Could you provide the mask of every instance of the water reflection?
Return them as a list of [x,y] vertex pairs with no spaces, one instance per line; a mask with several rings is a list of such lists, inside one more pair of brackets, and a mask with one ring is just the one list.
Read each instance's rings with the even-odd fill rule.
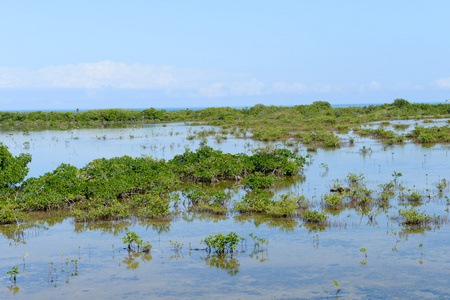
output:
[[120,234],[124,233],[127,229],[132,223],[128,221],[89,221],[85,222],[74,222],[74,231],[79,234],[88,231],[98,231],[104,234],[112,234],[113,236],[117,236]]
[[303,227],[307,229],[308,233],[314,233],[325,232],[330,225],[328,224],[330,223],[317,223],[305,222],[299,226],[300,228]]
[[[140,262],[145,262],[143,263],[149,262],[153,259],[152,255],[150,253],[127,251],[127,256],[122,260],[122,264],[126,265],[127,269],[130,270],[134,270],[138,268],[140,264]],[[137,259],[141,258],[140,259],[140,261]]]
[[26,244],[26,238],[32,237],[36,237],[40,235],[41,231],[48,230],[48,227],[42,225],[30,223],[23,223],[19,225],[6,225],[0,226],[0,232],[6,239],[11,240],[14,245],[17,246],[20,244]]
[[148,230],[149,229],[153,230],[155,232],[159,235],[163,233],[168,233],[170,230],[172,225],[173,219],[165,218],[155,219],[143,218],[139,218],[138,220],[138,224]]
[[236,275],[239,271],[240,263],[238,259],[232,255],[214,254],[207,254],[206,256],[202,257],[199,258],[204,262],[210,267],[214,267],[219,269],[226,270],[227,273],[232,276]]
[[259,227],[261,225],[265,225],[269,228],[273,229],[277,229],[281,231],[288,232],[294,231],[294,230],[298,225],[299,222],[292,218],[275,218],[271,217],[266,214],[260,214],[255,213],[251,214],[240,214],[233,217],[235,223],[239,223],[243,224],[248,223],[254,224],[255,227]]

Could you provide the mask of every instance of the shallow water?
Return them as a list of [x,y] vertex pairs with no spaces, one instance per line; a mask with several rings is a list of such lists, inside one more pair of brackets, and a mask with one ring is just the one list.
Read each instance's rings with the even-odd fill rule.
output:
[[[171,222],[164,222],[132,218],[123,221],[88,224],[76,224],[62,212],[50,214],[40,213],[34,217],[47,220],[32,228],[26,229],[23,236],[12,238],[5,227],[1,228],[0,259],[1,288],[0,298],[76,298],[80,297],[123,298],[309,298],[334,298],[337,293],[332,281],[336,280],[341,290],[337,296],[343,299],[354,298],[449,298],[450,259],[447,254],[450,241],[449,227],[446,223],[448,187],[440,194],[435,185],[443,178],[449,178],[449,145],[436,145],[429,147],[408,143],[387,148],[370,138],[359,138],[352,147],[347,145],[335,150],[318,150],[305,168],[303,179],[287,179],[279,185],[276,194],[291,192],[305,195],[311,202],[314,209],[321,210],[319,203],[321,195],[326,194],[337,179],[344,184],[348,172],[365,174],[364,184],[372,190],[379,191],[377,185],[389,182],[394,171],[404,174],[397,181],[406,188],[426,196],[420,209],[443,218],[441,224],[410,228],[391,218],[401,207],[396,199],[391,201],[392,209],[381,211],[372,220],[358,209],[347,209],[330,216],[330,225],[320,229],[308,226],[299,219],[276,219],[256,214],[242,215],[236,213],[220,216],[188,212],[181,209]],[[194,131],[209,128],[179,124],[169,124],[117,129],[90,129],[32,132],[28,135],[18,132],[0,132],[0,138],[15,156],[24,151],[33,155],[29,176],[37,176],[51,171],[62,162],[81,167],[93,159],[102,157],[150,155],[157,158],[169,159],[188,148],[197,149],[200,140],[186,140]],[[231,232],[247,238],[247,242],[238,246],[239,253],[224,258],[188,248],[202,248],[200,241],[211,234]],[[219,144],[210,136],[208,145],[229,153],[246,152],[265,143],[230,136]],[[122,242],[126,227],[154,245],[150,254],[129,254]],[[269,240],[268,248],[261,252],[253,253],[253,242],[247,237],[250,232]],[[12,266],[18,266],[20,272],[15,287],[6,273]],[[246,193],[233,183],[229,183],[233,199],[237,200]],[[184,243],[182,253],[171,251],[169,240]],[[372,153],[363,154],[358,150],[363,146],[372,147]],[[300,154],[307,155],[306,148],[300,147]],[[361,247],[367,249],[367,259],[361,251]],[[78,259],[77,276],[75,270],[74,259]],[[330,169],[321,168],[320,163],[326,163]]]

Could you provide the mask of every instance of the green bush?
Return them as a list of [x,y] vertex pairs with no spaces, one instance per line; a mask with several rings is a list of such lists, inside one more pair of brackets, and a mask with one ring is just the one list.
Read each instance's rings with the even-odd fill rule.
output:
[[238,244],[240,239],[238,235],[234,232],[230,232],[230,233],[226,235],[222,235],[221,233],[215,235],[211,235],[200,242],[207,246],[207,251],[211,253],[211,251],[222,254],[228,253],[232,253]]
[[0,188],[5,188],[14,187],[23,181],[28,173],[29,169],[27,166],[31,161],[31,155],[27,153],[21,153],[19,156],[15,157],[10,153],[7,146],[0,142]]
[[404,219],[404,223],[409,224],[420,224],[428,222],[432,219],[431,216],[426,215],[425,212],[421,212],[413,208],[409,208],[411,209],[400,209],[399,212],[399,216],[403,217]]
[[331,208],[337,208],[343,204],[343,198],[340,196],[336,194],[326,194],[322,196],[322,200],[323,200],[325,206]]
[[257,172],[253,174],[250,174],[244,181],[245,185],[251,189],[264,189],[273,187],[275,182],[276,177],[273,174],[265,175],[261,173]]
[[18,209],[17,205],[12,204],[8,203],[1,203],[0,206],[0,224],[15,224],[18,222],[25,220],[25,217],[23,213]]
[[307,222],[316,223],[320,223],[326,221],[327,217],[328,219],[327,215],[324,214],[315,210],[309,211],[311,210],[308,210],[303,213],[303,219],[307,221]]

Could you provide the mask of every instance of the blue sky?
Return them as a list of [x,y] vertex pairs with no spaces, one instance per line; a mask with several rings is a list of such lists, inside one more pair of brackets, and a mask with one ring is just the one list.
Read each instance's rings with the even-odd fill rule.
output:
[[0,110],[43,109],[85,109],[115,107],[129,108],[223,106],[249,106],[259,103],[270,105],[308,104],[320,99],[335,104],[391,103],[395,98],[404,98],[412,102],[442,102],[450,98],[450,42],[448,31],[450,27],[450,1],[249,1],[122,1],[78,0],[0,1]]

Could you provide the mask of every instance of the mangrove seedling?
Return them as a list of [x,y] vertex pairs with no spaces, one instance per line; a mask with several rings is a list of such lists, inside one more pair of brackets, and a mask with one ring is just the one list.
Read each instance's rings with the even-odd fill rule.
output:
[[231,232],[225,236],[220,233],[215,235],[211,235],[200,242],[206,244],[207,248],[205,249],[210,253],[212,249],[212,251],[218,253],[218,254],[233,253],[239,242],[239,236],[235,232]]
[[141,247],[143,252],[145,253],[149,253],[152,247],[152,244],[151,244],[147,241],[143,243]]
[[18,267],[13,267],[6,273],[10,275],[10,279],[11,281],[14,280],[14,284],[16,284],[16,278],[19,273]]
[[358,181],[363,180],[365,178],[363,174],[361,173],[358,175],[354,173],[348,173],[347,178],[350,182],[355,183]]
[[182,246],[185,244],[183,243],[180,244],[180,243],[176,241],[173,241],[169,240],[169,244],[171,244],[171,250],[172,250],[178,254],[178,253],[182,252]]
[[132,244],[134,243],[139,247],[142,243],[142,239],[134,232],[132,232],[127,230],[127,233],[126,231],[127,236],[122,238],[123,242],[123,243],[128,245],[128,250],[133,250],[132,248]]
[[402,173],[394,171],[393,174],[390,175],[394,178],[394,182],[397,183],[397,179],[402,176]]
[[254,249],[256,252],[256,248],[261,249],[261,251],[264,251],[264,245],[268,245],[269,241],[265,239],[259,238],[255,235],[253,233],[249,233],[249,236],[253,239],[254,243]]
[[366,154],[370,152],[371,154],[372,150],[370,147],[363,146],[359,151],[363,154]]
[[74,259],[70,261],[75,264],[75,275],[79,275],[77,274],[78,268],[78,259]]
[[24,253],[26,254],[23,256],[23,268],[25,271],[25,258],[30,255],[28,253]]
[[335,280],[332,281],[334,286],[335,286],[336,290],[337,290],[336,295],[340,292],[341,288],[340,290],[339,285],[337,281]]
[[440,181],[442,182],[440,182],[435,186],[438,188],[441,193],[446,186],[447,188],[447,180],[445,178]]

